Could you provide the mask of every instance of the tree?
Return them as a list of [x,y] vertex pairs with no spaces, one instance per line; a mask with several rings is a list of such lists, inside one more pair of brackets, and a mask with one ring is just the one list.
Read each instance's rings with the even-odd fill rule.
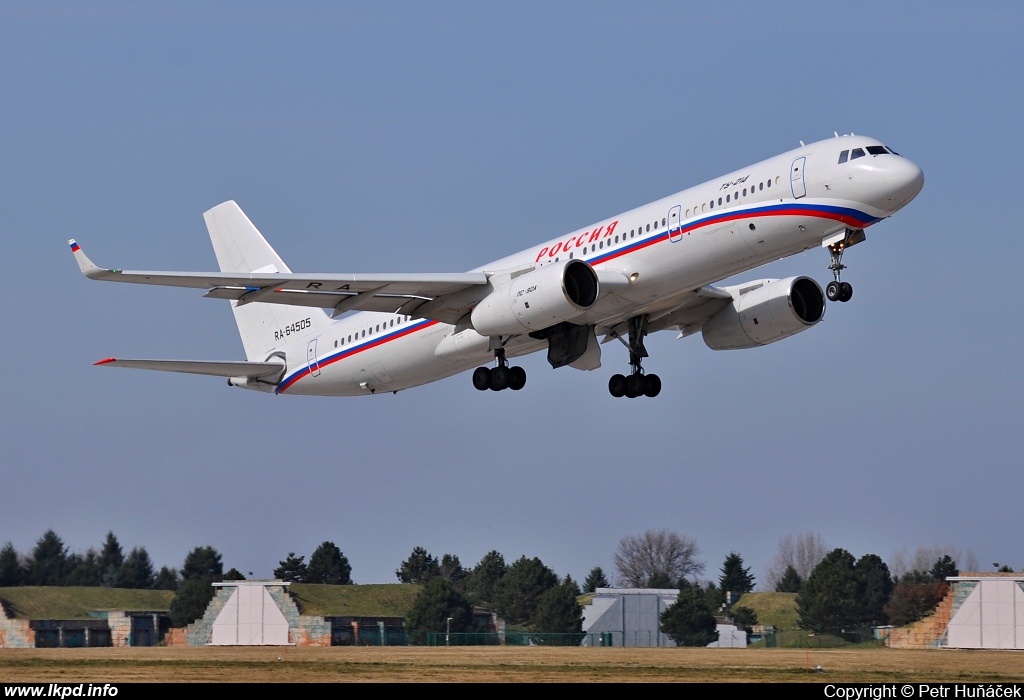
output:
[[306,582],[337,585],[352,585],[351,568],[348,560],[338,547],[333,542],[324,541],[311,555],[306,574]]
[[754,625],[758,624],[757,616],[755,611],[749,607],[736,605],[729,611],[735,625],[744,629],[748,635],[752,634]]
[[884,625],[888,620],[888,616],[885,611],[885,607],[888,603],[893,593],[893,581],[887,566],[878,555],[866,554],[857,561],[855,569],[858,586],[859,611],[857,617],[857,623],[864,626]]
[[112,531],[108,531],[106,539],[99,555],[98,562],[101,580],[101,585],[108,587],[118,587],[118,578],[124,559],[122,548]]
[[28,569],[27,579],[31,585],[44,586],[60,586],[64,585],[68,570],[68,560],[67,549],[59,536],[52,530],[48,530],[37,542],[32,554]]
[[955,561],[947,554],[935,562],[930,571],[931,578],[936,581],[944,581],[950,577],[954,577],[959,575],[959,570]]
[[148,589],[153,587],[155,576],[153,566],[147,551],[144,547],[135,547],[131,551],[120,568],[118,576],[118,586],[123,588],[140,589]]
[[933,611],[949,590],[948,584],[944,581],[934,581],[931,576],[920,572],[908,572],[901,577],[885,607],[885,611],[890,623],[896,626],[903,626],[917,621],[925,617]]
[[508,622],[514,624],[524,624],[533,620],[542,595],[549,589],[558,584],[558,579],[552,570],[543,564],[539,558],[526,559],[525,554],[512,564],[495,588],[495,608],[499,615]]
[[636,588],[649,586],[652,581],[663,582],[665,575],[670,583],[682,577],[697,575],[704,571],[704,564],[696,560],[699,550],[695,540],[667,530],[656,531],[648,530],[643,535],[623,537],[614,556],[619,585]]
[[583,588],[584,592],[589,593],[595,592],[597,588],[608,588],[610,584],[601,567],[594,567],[590,572],[584,582]]
[[173,627],[184,627],[202,617],[215,592],[210,580],[203,577],[193,577],[183,581],[171,603],[170,609]]
[[[406,618],[406,626],[410,631],[444,632],[448,630],[455,632],[469,631],[472,625],[472,605],[467,598],[453,588],[450,582],[439,576],[435,576],[423,586]],[[449,629],[448,617],[451,618]]]
[[775,592],[795,593],[799,593],[803,585],[803,581],[792,565],[787,565],[784,573],[780,580],[775,585]]
[[18,586],[22,584],[25,573],[22,568],[19,561],[19,555],[9,540],[0,551],[0,587]]
[[464,569],[461,564],[458,556],[445,553],[441,558],[438,569],[438,575],[451,583],[453,587],[461,593],[465,593],[465,585],[469,572]]
[[721,569],[722,573],[719,580],[720,588],[725,592],[747,593],[754,589],[754,578],[750,573],[750,568],[743,568],[743,560],[738,553],[732,552],[726,558]]
[[439,574],[439,562],[422,547],[417,546],[413,550],[409,558],[403,561],[395,573],[401,583],[409,583],[424,584]]
[[844,549],[834,549],[814,568],[796,599],[800,628],[821,632],[839,632],[858,623],[860,617],[859,584],[855,569],[855,561],[852,555]]
[[538,632],[551,633],[576,633],[582,631],[582,609],[577,601],[577,585],[568,575],[563,582],[545,591],[540,598],[534,621],[534,627]]
[[177,590],[179,582],[177,570],[171,567],[163,566],[155,577],[153,588],[159,590]]
[[203,579],[211,582],[220,580],[223,573],[223,568],[221,556],[212,546],[195,547],[186,557],[181,572],[181,576],[184,581],[195,579]]
[[221,581],[243,581],[247,579],[240,571],[233,567],[228,571],[221,577]]
[[808,531],[794,538],[790,534],[780,539],[778,552],[773,562],[766,571],[765,580],[769,589],[776,590],[787,567],[792,566],[802,581],[806,581],[814,567],[825,557],[827,550],[823,540],[819,534]]
[[668,572],[663,571],[655,571],[646,583],[644,587],[654,589],[669,589],[674,587],[673,582]]
[[503,555],[494,549],[485,555],[472,570],[466,581],[467,596],[474,604],[489,610],[493,609],[495,588],[506,573],[507,567]]
[[715,620],[707,604],[704,594],[697,585],[683,578],[679,581],[681,585],[676,602],[666,608],[662,613],[660,619],[662,632],[666,634],[679,646],[706,646],[718,640]]
[[67,567],[68,573],[65,579],[64,586],[76,586],[93,587],[102,585],[97,552],[91,548],[83,555],[69,554]]
[[302,583],[306,582],[307,572],[307,567],[304,561],[305,556],[296,556],[294,552],[289,552],[285,560],[279,562],[279,567],[274,570],[273,574],[276,579],[297,583]]

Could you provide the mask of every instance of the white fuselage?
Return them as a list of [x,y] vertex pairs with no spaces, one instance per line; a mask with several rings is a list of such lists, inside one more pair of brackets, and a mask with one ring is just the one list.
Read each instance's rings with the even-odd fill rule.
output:
[[[915,197],[924,183],[921,169],[904,157],[886,152],[840,161],[840,152],[882,146],[875,138],[847,135],[807,145],[561,236],[474,270],[488,273],[537,267],[571,258],[584,260],[596,270],[615,271],[631,282],[602,295],[597,303],[570,322],[597,326],[599,333],[641,313],[655,318],[679,305],[680,299],[703,286],[820,245],[824,239],[845,229],[863,229],[891,215]],[[279,393],[313,395],[356,395],[403,390],[457,374],[486,362],[493,356],[485,341],[474,332],[436,321],[378,312],[363,312],[344,317],[324,326],[318,334],[274,349],[289,363],[283,379],[272,389]],[[508,340],[507,352],[512,357],[544,349],[547,343],[524,334]]]

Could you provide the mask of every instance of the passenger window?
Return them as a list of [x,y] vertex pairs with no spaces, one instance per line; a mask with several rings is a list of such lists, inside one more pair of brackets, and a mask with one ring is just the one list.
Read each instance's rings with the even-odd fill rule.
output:
[[603,241],[600,241],[599,244],[599,248],[603,249]]
[[866,155],[863,149],[858,148],[852,150],[851,154],[850,159],[851,160],[863,157]]
[[575,257],[574,256],[573,252],[570,252],[569,257],[570,261],[571,260]]
[[718,205],[721,206],[723,202],[721,197],[719,197],[718,200]]
[[351,342],[352,338],[352,337],[350,334],[348,337],[348,342]]
[[667,225],[667,219],[665,218],[663,218],[661,224],[662,228],[663,227]]
[[710,208],[713,209],[714,207],[714,201],[713,199],[710,203]]
[[725,199],[725,200],[727,203],[730,202],[731,198],[731,195],[727,195]]
[[759,190],[763,190],[764,188],[764,184],[763,182],[759,184]]
[[650,224],[647,224],[646,229],[649,233],[651,227]]
[[742,192],[742,195],[745,196],[747,195],[747,190],[745,187]]
[[340,341],[336,340],[334,342],[334,347],[337,348],[339,344],[339,342]]
[[770,179],[768,182],[767,180],[767,185],[770,189],[772,183]]
[[702,212],[706,211],[707,204],[702,204],[701,208]]
[[616,236],[614,240],[616,244],[619,242],[619,236]]
[[849,150],[844,150],[840,153],[838,163],[841,164],[846,163],[848,160]]

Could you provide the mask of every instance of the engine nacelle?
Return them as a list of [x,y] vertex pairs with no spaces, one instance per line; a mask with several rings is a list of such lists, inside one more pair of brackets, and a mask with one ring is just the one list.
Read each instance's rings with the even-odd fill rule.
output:
[[591,266],[582,260],[569,260],[559,263],[549,264],[514,278],[485,297],[473,310],[470,318],[474,329],[483,336],[506,336],[541,330],[571,319],[593,306],[598,300],[600,286],[597,275]]
[[713,350],[745,349],[766,345],[798,333],[816,324],[823,316],[825,308],[825,295],[815,280],[801,276],[770,282],[741,295],[705,322],[702,333],[705,344]]

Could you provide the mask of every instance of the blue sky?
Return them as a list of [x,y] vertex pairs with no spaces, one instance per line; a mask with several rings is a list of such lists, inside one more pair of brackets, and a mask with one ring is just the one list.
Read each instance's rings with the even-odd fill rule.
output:
[[[305,3],[298,9],[271,3],[7,3],[0,7],[0,128],[5,166],[0,172],[0,237],[7,266],[7,301],[0,308],[7,379],[0,405],[0,537],[25,552],[50,527],[76,552],[95,545],[112,529],[125,546],[146,545],[156,563],[179,566],[189,548],[210,543],[227,565],[265,577],[289,551],[305,554],[330,539],[348,555],[356,582],[387,582],[414,546],[456,554],[469,566],[493,548],[513,559],[524,553],[581,579],[596,564],[609,571],[619,538],[654,527],[696,537],[711,574],[736,550],[760,578],[782,536],[812,530],[858,556],[942,543],[1023,569],[1019,264],[1024,245],[1013,211],[1020,187],[1024,7],[1014,3],[910,4],[708,3]],[[655,336],[646,366],[666,382],[658,400],[618,401],[607,396],[607,376],[626,367],[625,352],[608,345],[601,371],[550,370],[541,354],[523,361],[531,380],[522,393],[480,394],[465,375],[393,396],[353,399],[278,397],[230,389],[218,379],[92,368],[106,356],[241,360],[243,352],[227,305],[191,291],[89,283],[76,270],[65,242],[75,236],[97,264],[138,269],[216,269],[201,212],[234,198],[294,270],[311,272],[462,271],[834,132],[874,135],[921,165],[927,178],[923,194],[846,255],[856,296],[807,333],[759,350],[714,353],[696,337]],[[808,275],[827,282],[827,254],[813,250],[740,277]]]

